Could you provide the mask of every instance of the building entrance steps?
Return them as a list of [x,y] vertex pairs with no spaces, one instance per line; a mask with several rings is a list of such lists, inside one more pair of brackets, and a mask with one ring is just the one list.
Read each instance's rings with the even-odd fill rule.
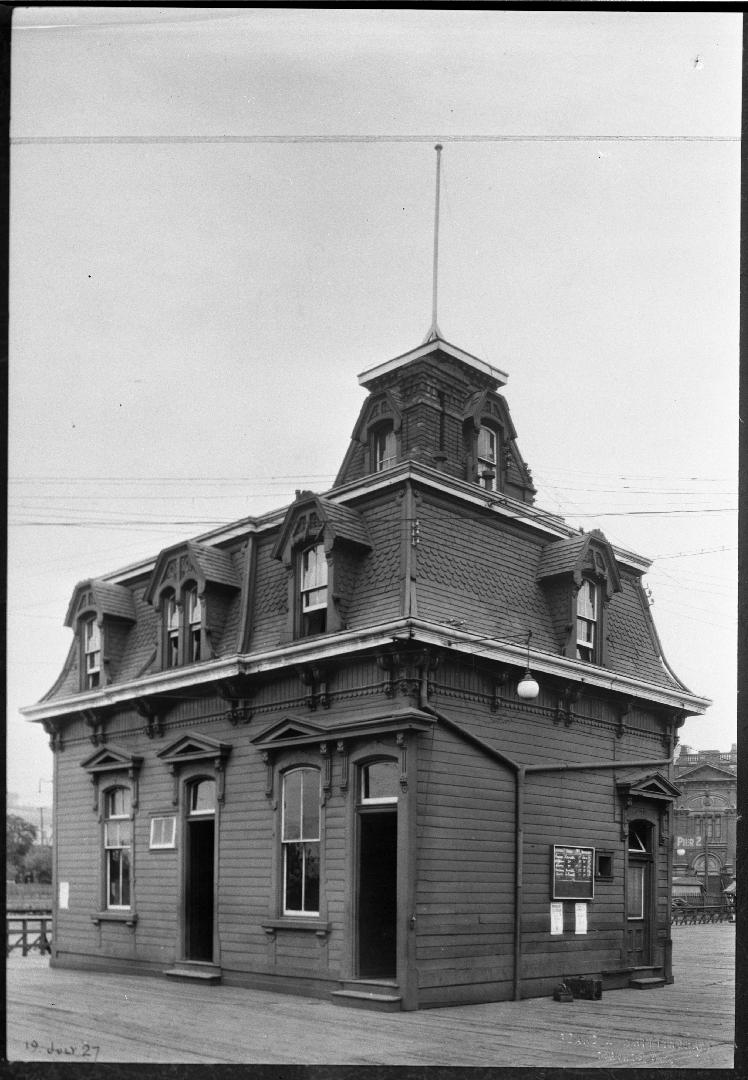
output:
[[399,988],[397,982],[390,980],[358,979],[360,980],[346,980],[341,983],[341,989],[332,992],[331,997],[334,1003],[351,1007],[366,1008],[381,1011],[397,1011],[401,1010],[402,996],[398,993]]
[[203,984],[220,984],[222,973],[220,967],[209,962],[191,961],[182,961],[176,963],[173,967],[163,972],[169,978],[177,980],[195,980]]

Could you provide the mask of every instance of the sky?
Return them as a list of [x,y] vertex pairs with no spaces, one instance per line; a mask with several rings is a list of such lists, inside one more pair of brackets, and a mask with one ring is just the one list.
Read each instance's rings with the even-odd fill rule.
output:
[[667,661],[692,692],[714,700],[706,716],[687,720],[681,742],[697,749],[729,749],[736,737],[737,440],[741,16],[717,11],[503,11],[96,8],[16,8],[12,36],[7,790],[32,804],[48,803],[53,765],[45,734],[17,711],[41,699],[62,668],[73,634],[63,621],[76,582],[155,556],[161,548],[236,519],[283,507],[300,487],[323,492],[333,484],[364,396],[357,375],[420,344],[431,324],[435,141],[442,143],[438,321],[444,338],[510,374],[504,394],[538,491],[536,504],[654,561],[645,579]]

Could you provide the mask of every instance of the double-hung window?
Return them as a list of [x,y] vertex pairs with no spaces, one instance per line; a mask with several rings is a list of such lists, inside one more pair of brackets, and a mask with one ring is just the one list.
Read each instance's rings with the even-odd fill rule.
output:
[[167,595],[164,602],[165,667],[177,667],[179,662],[180,614],[175,594],[172,592]]
[[202,604],[196,587],[189,587],[185,593],[185,603],[187,626],[187,654],[189,663],[198,662],[201,658],[202,610]]
[[117,787],[106,792],[104,823],[104,846],[106,889],[106,908],[111,909],[126,909],[131,907],[131,867],[132,843],[131,798],[129,788]]
[[486,426],[481,426],[478,433],[477,445],[478,477],[480,484],[487,490],[494,491],[498,489],[498,435],[494,429]]
[[100,685],[101,677],[101,632],[97,620],[94,616],[83,621],[83,647],[85,666],[85,689],[94,689]]
[[300,636],[307,636],[324,632],[326,628],[328,566],[323,543],[319,543],[303,550],[300,555]]
[[377,429],[372,437],[372,442],[374,471],[379,472],[391,468],[396,464],[397,456],[397,444],[395,432],[391,426]]
[[576,614],[577,639],[576,646],[576,655],[578,659],[594,662],[597,654],[598,634],[598,586],[588,579],[584,579],[577,595]]
[[282,821],[283,875],[283,915],[317,915],[319,911],[320,877],[320,774],[317,769],[304,767],[287,772],[283,778]]

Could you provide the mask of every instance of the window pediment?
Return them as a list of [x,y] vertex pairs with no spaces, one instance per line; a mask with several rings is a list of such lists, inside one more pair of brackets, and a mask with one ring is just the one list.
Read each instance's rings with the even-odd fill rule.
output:
[[551,579],[565,576],[570,578],[578,588],[587,575],[604,586],[606,600],[610,599],[613,593],[621,591],[620,577],[611,545],[599,529],[591,532],[549,543],[542,551],[538,567],[537,578],[541,583]]
[[326,730],[317,725],[295,717],[288,716],[276,722],[256,736],[252,741],[262,749],[267,749],[276,744],[284,744],[286,740],[316,740],[327,736]]
[[121,749],[112,745],[107,745],[90,756],[81,763],[82,767],[91,774],[100,774],[118,771],[128,771],[132,769],[139,769],[142,764],[143,757],[132,755]]
[[391,425],[394,432],[400,432],[402,416],[398,403],[388,390],[371,397],[364,405],[352,434],[352,438],[362,443],[366,443],[372,431],[379,426]]
[[223,550],[193,541],[189,541],[172,548],[166,549],[159,554],[144,599],[153,605],[162,590],[169,587],[179,592],[187,582],[194,582],[202,595],[208,585],[215,585],[233,589],[240,589],[240,577],[230,555]]
[[185,734],[156,755],[167,764],[174,765],[199,761],[223,762],[229,755],[232,748],[230,744],[226,744],[202,735],[192,734]]
[[66,626],[73,627],[82,616],[94,614],[100,620],[109,617],[132,622],[136,622],[135,603],[132,592],[124,586],[97,579],[87,579],[77,584],[67,611],[65,622]]
[[654,773],[618,783],[617,788],[620,793],[628,799],[647,799],[662,803],[666,802],[670,803],[676,800],[682,794],[680,789],[673,784],[661,773]]
[[310,492],[304,492],[288,510],[272,555],[287,565],[291,564],[294,550],[303,545],[324,542],[325,553],[330,553],[336,543],[341,542],[363,551],[370,550],[372,546],[365,520],[359,512],[347,507],[339,505]]

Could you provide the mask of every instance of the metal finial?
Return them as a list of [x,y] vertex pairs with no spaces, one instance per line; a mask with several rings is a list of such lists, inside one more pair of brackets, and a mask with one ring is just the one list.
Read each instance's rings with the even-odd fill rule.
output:
[[424,342],[435,340],[441,337],[437,321],[438,268],[439,221],[440,199],[440,190],[441,152],[444,147],[440,144],[436,144],[435,148],[437,157],[436,162],[435,214],[434,223],[433,283],[432,292],[432,318],[430,328]]

